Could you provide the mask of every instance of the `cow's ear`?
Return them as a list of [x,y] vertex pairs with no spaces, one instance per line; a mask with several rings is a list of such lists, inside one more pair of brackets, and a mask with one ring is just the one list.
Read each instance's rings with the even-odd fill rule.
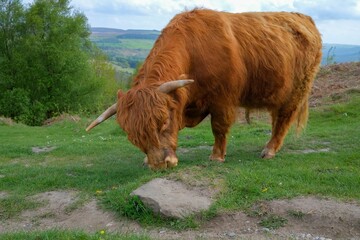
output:
[[118,90],[117,95],[118,99],[122,97],[124,94],[122,91],[123,90]]

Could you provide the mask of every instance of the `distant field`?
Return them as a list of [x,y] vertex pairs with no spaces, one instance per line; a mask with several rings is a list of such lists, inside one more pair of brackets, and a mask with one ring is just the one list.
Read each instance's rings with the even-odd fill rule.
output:
[[112,66],[116,69],[114,70],[119,71],[127,73],[132,74],[134,70],[133,68],[125,68],[117,65],[113,63],[112,62]]
[[136,67],[138,63],[144,61],[149,52],[152,47],[159,32],[149,31],[145,31],[127,30],[129,31],[109,29],[107,32],[106,29],[97,29],[91,36],[91,41],[95,43],[109,58],[109,60],[115,65],[119,67],[115,68],[120,71],[123,69],[127,69],[126,72],[129,72],[128,69],[131,69],[131,74]]
[[143,39],[119,39],[119,45],[121,48],[130,49],[142,49],[147,50],[151,49],[154,43],[154,41],[153,40]]

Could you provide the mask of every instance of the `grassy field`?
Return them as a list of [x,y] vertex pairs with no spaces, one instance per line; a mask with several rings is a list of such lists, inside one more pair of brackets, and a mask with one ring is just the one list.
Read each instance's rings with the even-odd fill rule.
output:
[[[7,124],[0,121],[0,192],[6,192],[7,196],[0,199],[0,221],[16,218],[23,210],[36,208],[39,204],[29,200],[28,196],[47,191],[60,190],[77,190],[86,199],[96,197],[103,207],[123,216],[134,219],[147,226],[165,226],[180,229],[197,226],[219,212],[249,209],[256,201],[286,198],[290,198],[301,195],[311,195],[335,197],[340,199],[360,201],[360,94],[355,90],[334,103],[311,110],[307,130],[298,139],[292,131],[286,139],[283,147],[274,160],[265,160],[258,158],[262,148],[269,138],[270,126],[267,121],[254,119],[251,125],[236,123],[232,128],[228,140],[227,160],[224,164],[215,163],[208,160],[209,148],[214,143],[208,119],[194,129],[184,129],[179,136],[179,148],[189,150],[178,153],[180,161],[177,168],[156,173],[141,166],[144,155],[128,141],[125,134],[116,124],[114,120],[109,120],[87,134],[84,129],[91,119],[84,118],[78,122],[65,120],[42,127],[30,127],[18,124]],[[156,177],[167,177],[182,179],[185,174],[189,182],[195,179],[220,190],[210,211],[206,213],[199,219],[189,218],[182,221],[166,221],[156,216],[152,216],[146,209],[138,208],[137,200],[129,197],[129,193],[142,184]],[[25,235],[30,239],[99,239],[98,233],[91,235],[81,232],[45,231]],[[57,147],[53,151],[46,153],[32,153],[32,147]],[[10,233],[6,235],[0,235],[0,239],[22,239],[24,233]],[[105,239],[146,239],[146,237],[110,235]]]
[[4,234],[0,236],[2,240],[38,240],[42,239],[49,240],[65,240],[63,239],[70,240],[149,240],[150,238],[146,236],[126,235],[100,233],[93,234],[89,234],[79,231],[69,231],[51,230],[48,231],[37,232],[29,233],[25,232],[9,234]]
[[95,39],[94,42],[101,48],[116,48],[129,50],[138,49],[143,50],[147,50],[149,51],[152,47],[154,43],[154,40],[142,39],[111,39],[111,41],[103,42],[99,40],[99,42],[98,43]]

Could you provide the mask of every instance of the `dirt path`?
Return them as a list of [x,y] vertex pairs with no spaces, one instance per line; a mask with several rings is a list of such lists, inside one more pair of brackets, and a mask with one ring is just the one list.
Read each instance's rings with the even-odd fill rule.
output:
[[[176,231],[168,229],[145,229],[135,222],[117,218],[111,213],[103,211],[98,207],[95,198],[83,203],[79,202],[78,192],[54,191],[39,194],[32,197],[33,200],[43,203],[43,205],[35,210],[25,211],[17,218],[0,223],[0,233],[23,230],[27,231],[51,229],[80,229],[91,233],[103,230],[107,232],[136,233],[143,233],[149,235],[155,239],[290,239],[316,239],[320,240],[331,239],[360,239],[360,205],[355,203],[347,203],[329,199],[322,199],[314,197],[301,197],[290,200],[280,200],[259,203],[253,207],[254,214],[246,214],[242,212],[228,213],[221,214],[208,222],[196,230]],[[259,225],[259,220],[265,216],[279,216],[287,220],[285,226],[274,231]]]

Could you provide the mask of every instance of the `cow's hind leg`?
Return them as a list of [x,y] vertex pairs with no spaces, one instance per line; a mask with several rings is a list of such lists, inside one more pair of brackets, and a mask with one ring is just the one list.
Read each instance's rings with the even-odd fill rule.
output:
[[212,112],[211,115],[211,119],[212,131],[215,138],[215,142],[213,148],[212,154],[210,156],[210,160],[216,160],[214,161],[224,162],[225,160],[227,139],[227,135],[229,131],[229,130],[235,119],[235,108],[230,108],[224,109],[224,107],[220,107],[221,111]]
[[280,149],[283,143],[285,137],[291,125],[294,121],[297,115],[299,106],[286,106],[278,110],[274,110],[271,112],[272,118],[272,137],[263,150],[260,157],[267,159],[273,158],[278,150]]

